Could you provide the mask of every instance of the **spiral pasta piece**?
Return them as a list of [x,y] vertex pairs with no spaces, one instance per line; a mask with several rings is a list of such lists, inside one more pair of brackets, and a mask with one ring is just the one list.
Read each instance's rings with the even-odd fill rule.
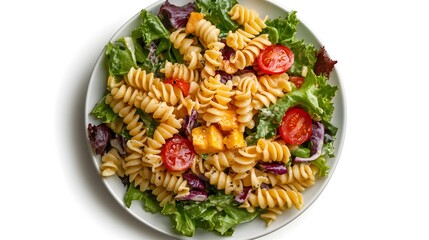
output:
[[246,23],[250,22],[251,20],[256,18],[259,17],[259,14],[254,10],[248,8],[240,4],[235,4],[231,9],[229,12],[229,14],[232,20],[236,21],[238,24],[243,25]]
[[267,179],[266,174],[261,171],[254,168],[252,168],[250,172],[246,177],[242,179],[243,183],[244,186],[247,187],[257,188],[261,187],[261,184],[264,183],[268,184],[270,183],[268,177]]
[[251,39],[255,38],[255,35],[252,34],[242,29],[238,29],[238,30],[234,32],[230,31],[227,36],[226,39],[226,45],[230,47],[235,50],[240,50],[247,46],[247,43],[251,41]]
[[170,191],[166,190],[167,189],[161,186],[156,186],[158,187],[154,187],[152,191],[152,194],[156,196],[156,200],[159,202],[159,206],[163,207],[164,206],[168,203],[175,203],[174,198],[174,193]]
[[102,162],[100,167],[101,175],[105,177],[112,176],[116,174],[124,176],[124,172],[123,170],[121,171],[122,167],[122,163],[123,159],[116,148],[112,148],[105,154],[101,157]]
[[278,186],[286,190],[293,190],[299,192],[301,192],[315,184],[315,179],[307,179],[303,181],[294,181],[290,183],[284,184],[279,184]]
[[128,73],[125,77],[125,82],[130,86],[134,88],[142,91],[149,92],[153,89],[150,88],[154,85],[158,85],[160,81],[160,79],[155,77],[154,73],[148,73],[144,70],[140,68],[135,69],[132,66]]
[[204,161],[201,156],[197,154],[194,159],[191,166],[191,170],[194,174],[198,176],[202,174],[203,176],[207,169],[209,169],[209,165],[206,165]]
[[190,190],[188,186],[187,187],[187,182],[183,177],[182,173],[178,172],[160,171],[158,172],[154,172],[151,177],[150,180],[151,183],[158,187],[163,187],[168,191],[170,191],[176,193],[186,193]]
[[173,137],[173,135],[179,133],[179,131],[182,127],[181,121],[180,121],[173,116],[169,118],[164,122],[161,122],[157,127],[154,132],[153,139],[157,142],[161,144],[165,144],[167,140]]
[[[234,172],[239,173],[250,173],[250,172],[260,158],[260,154],[256,151],[256,146],[251,146],[238,150],[238,154],[237,155],[234,159],[233,163],[231,163],[231,168]],[[241,175],[240,176],[244,177],[247,175]]]
[[132,181],[134,185],[134,187],[138,187],[141,192],[148,190],[150,186],[150,180],[149,178],[151,174],[151,169],[147,167],[143,167],[143,168],[139,170],[138,175],[136,175],[136,178]]
[[266,226],[268,226],[274,221],[277,219],[277,216],[282,214],[286,208],[284,207],[276,207],[272,208],[267,208],[265,212],[260,215],[261,218],[266,222]]
[[252,104],[254,108],[258,110],[265,106],[268,107],[272,104],[276,103],[277,99],[284,96],[284,92],[289,92],[292,90],[291,85],[289,81],[289,76],[285,73],[281,74],[273,75],[264,75],[259,77],[258,80],[259,86],[258,91],[255,95]]
[[289,164],[290,154],[289,148],[284,144],[281,144],[277,142],[269,140],[263,139],[258,139],[256,147],[256,151],[262,155],[262,161],[266,162],[279,161],[283,162],[285,164]]
[[222,171],[217,170],[216,168],[212,167],[210,170],[204,173],[204,176],[209,179],[209,183],[212,185],[216,186],[218,190],[224,190],[226,195],[228,195],[234,192],[236,194],[241,193],[243,190],[243,185],[241,180],[236,180],[231,176]]
[[237,108],[236,113],[237,111],[238,117],[239,127],[239,131],[244,132],[245,128],[253,129],[255,125],[253,118],[255,112],[252,105],[253,95],[257,90],[257,83],[254,77],[249,76],[245,76],[239,80],[236,92],[234,98],[234,103]]
[[213,49],[209,49],[204,52],[205,65],[201,73],[202,77],[205,79],[209,78],[210,76],[212,77],[216,75],[216,71],[222,64],[223,56],[222,58],[222,53],[218,50]]
[[142,96],[142,101],[136,101],[134,104],[147,113],[152,114],[153,118],[157,119],[161,122],[165,121],[169,118],[173,116],[174,107],[168,106],[165,102],[161,102],[158,100],[150,96],[146,95]]
[[208,166],[212,166],[216,168],[217,170],[222,171],[229,167],[235,156],[233,152],[228,150],[226,151],[217,153],[217,154],[210,155],[205,162]]
[[265,27],[266,29],[266,25],[264,22],[259,16],[259,15],[255,10],[251,9],[239,4],[235,4],[231,9],[229,13],[230,16],[232,20],[234,20],[241,25],[243,25],[246,32],[256,35],[260,33]]
[[199,38],[201,43],[205,46],[207,47],[209,44],[213,43],[218,42],[218,35],[219,37],[220,30],[209,21],[205,19],[201,19],[196,25],[195,31],[195,35]]
[[127,154],[124,159],[124,162],[123,167],[125,171],[125,175],[129,177],[129,182],[134,182],[137,178],[137,180],[141,177],[139,174],[143,167],[142,162],[142,154],[139,153],[132,150],[130,150],[127,146],[126,151],[127,149]]
[[126,125],[126,129],[129,130],[130,135],[133,136],[132,139],[144,143],[146,140],[146,130],[143,123],[140,121],[140,117],[138,113],[137,114],[137,109],[132,106],[128,105],[124,102],[120,100],[115,99],[111,94],[106,95],[105,103],[111,106],[113,111],[123,118],[123,121]]
[[153,85],[151,90],[148,95],[160,101],[164,102],[170,106],[175,106],[182,101],[183,97],[183,93],[182,92],[179,88],[175,88],[172,84],[165,84],[164,82],[160,82],[158,83]]
[[159,72],[164,73],[164,74],[166,78],[176,78],[184,80],[188,82],[198,82],[200,79],[200,74],[198,70],[193,70],[189,69],[186,65],[177,63],[172,63],[168,61],[167,60],[164,66]]
[[311,167],[309,163],[301,162],[303,163],[296,163],[291,166],[287,166],[287,173],[285,174],[280,175],[276,175],[276,177],[279,181],[280,184],[285,184],[290,183],[296,181],[302,182],[308,179],[314,180],[315,179],[315,175],[317,171]]
[[170,34],[170,40],[173,44],[174,48],[179,49],[179,51],[183,56],[184,54],[184,61],[189,62],[188,67],[191,71],[192,70],[203,67],[202,66],[201,61],[203,58],[201,54],[202,49],[200,47],[196,46],[193,45],[194,41],[193,39],[187,38],[187,34],[185,33],[183,28],[182,28],[175,31]]
[[197,94],[196,99],[197,100],[200,107],[201,108],[197,111],[200,113],[204,113],[207,108],[210,107],[212,100],[217,92],[218,87],[219,89],[223,85],[220,81],[220,77],[221,76],[217,75],[214,77],[209,77],[208,79],[204,79]]
[[206,121],[206,125],[208,126],[214,123],[218,123],[222,120],[225,113],[224,110],[227,110],[229,102],[232,100],[232,96],[236,93],[232,90],[232,82],[227,82],[226,84],[222,84],[217,88],[215,93],[212,99],[209,103],[209,106],[207,110],[203,115],[203,120]]
[[123,84],[123,81],[117,81],[117,80],[114,76],[110,76],[110,74],[107,81],[107,89],[110,90],[116,87],[118,87]]
[[257,37],[251,40],[243,50],[237,50],[230,59],[230,62],[234,64],[237,68],[241,70],[248,66],[251,66],[254,62],[256,58],[259,54],[261,50],[270,45],[271,45],[271,43],[268,39],[268,34],[262,34]]
[[290,208],[293,206],[298,209],[301,209],[303,205],[303,197],[301,193],[291,190],[285,190],[277,187],[273,187],[275,188],[265,189],[257,188],[255,193],[250,192],[246,201],[253,207],[259,207],[263,209],[270,208],[281,207]]

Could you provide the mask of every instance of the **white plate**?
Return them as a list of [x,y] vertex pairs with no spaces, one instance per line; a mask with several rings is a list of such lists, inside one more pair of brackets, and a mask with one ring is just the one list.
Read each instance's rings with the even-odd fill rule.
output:
[[[250,239],[260,237],[270,233],[284,226],[292,221],[307,209],[317,198],[326,186],[334,171],[339,159],[345,134],[346,114],[346,109],[344,92],[341,86],[338,71],[334,69],[330,78],[330,83],[339,87],[338,93],[334,100],[335,110],[333,118],[333,124],[338,127],[335,145],[335,151],[336,157],[328,161],[330,168],[330,173],[328,176],[318,180],[316,184],[303,192],[305,206],[299,211],[293,208],[284,212],[277,220],[267,227],[264,221],[258,218],[251,222],[242,224],[237,227],[233,235],[233,239]],[[125,210],[146,225],[162,233],[176,238],[189,239],[208,239],[219,238],[219,235],[198,229],[194,237],[190,238],[179,235],[173,231],[169,217],[158,214],[153,214],[143,211],[141,204],[134,204],[128,209],[124,204],[125,188],[117,176],[106,178],[101,178],[105,185],[114,197]],[[104,49],[94,67],[89,84],[87,92],[85,111],[85,129],[89,123],[98,124],[97,120],[88,115],[97,102],[104,96],[107,76],[107,71],[104,65]],[[257,0],[240,0],[239,3],[244,5],[249,8],[257,10],[261,16],[267,15],[272,18],[285,15],[288,11],[270,2]],[[139,17],[140,9],[136,9],[137,14],[122,26],[115,34],[110,41],[113,41],[129,34],[139,23]],[[302,19],[300,19],[300,24],[298,28],[297,37],[315,45],[318,48],[323,46],[310,30],[302,23]],[[100,163],[100,157],[95,155],[88,142],[89,150],[96,168],[99,169]],[[157,13],[164,0],[162,0],[145,9]],[[180,6],[189,2],[189,0],[176,0],[170,2]],[[326,46],[328,50],[336,46]],[[223,237],[228,240],[231,237]],[[292,9],[297,10],[299,14],[299,9]]]

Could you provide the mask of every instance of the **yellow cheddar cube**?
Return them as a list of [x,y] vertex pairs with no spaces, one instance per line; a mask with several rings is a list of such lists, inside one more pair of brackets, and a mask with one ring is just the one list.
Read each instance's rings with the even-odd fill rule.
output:
[[231,150],[235,150],[246,146],[246,142],[245,142],[243,134],[237,129],[234,129],[232,132],[223,139],[223,143],[225,144],[227,148]]
[[219,122],[218,123],[222,131],[230,131],[234,129],[238,129],[238,121],[236,112],[233,110],[225,110],[224,113],[222,120]]
[[195,151],[200,154],[204,154],[204,152],[208,147],[207,135],[207,131],[206,127],[199,127],[192,129],[192,140],[194,148]]
[[196,28],[197,23],[202,19],[204,18],[204,15],[202,13],[196,12],[191,12],[187,23],[185,29],[185,33],[189,34],[194,32]]
[[192,131],[192,137],[194,149],[197,153],[202,154],[212,153],[216,153],[224,150],[223,137],[221,132],[213,125],[212,125],[208,127],[204,126],[195,128]]

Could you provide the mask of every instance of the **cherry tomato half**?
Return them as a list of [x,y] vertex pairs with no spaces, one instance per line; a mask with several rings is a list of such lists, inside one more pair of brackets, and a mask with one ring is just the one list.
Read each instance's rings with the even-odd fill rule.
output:
[[299,145],[303,143],[309,139],[312,134],[312,120],[310,115],[305,111],[299,108],[294,108],[287,110],[282,120],[279,130],[280,134],[282,138],[285,142],[290,144]]
[[188,96],[190,88],[190,84],[184,80],[175,78],[168,78],[163,82],[166,84],[170,84],[174,86],[172,87],[178,87],[182,92],[184,97]]
[[166,142],[161,151],[161,156],[164,163],[167,169],[171,171],[182,171],[188,169],[192,165],[195,153],[192,143],[188,139],[183,137],[179,135],[175,135],[170,139]]
[[281,45],[272,45],[267,47],[261,51],[257,58],[257,62],[259,69],[263,72],[267,74],[280,74],[288,71],[292,66],[294,62],[294,54],[288,47]]
[[292,76],[288,79],[298,88],[300,88],[304,82],[305,78],[304,77],[296,76]]

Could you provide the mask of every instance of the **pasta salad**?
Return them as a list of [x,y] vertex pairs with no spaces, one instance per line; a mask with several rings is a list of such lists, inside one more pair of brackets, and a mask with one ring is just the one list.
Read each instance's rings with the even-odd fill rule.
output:
[[95,122],[87,125],[88,138],[94,152],[100,156],[100,174],[104,177],[119,177],[127,188],[124,203],[129,208],[134,201],[141,201],[146,211],[170,216],[174,230],[185,236],[193,236],[197,227],[226,236],[232,235],[236,226],[259,217],[269,226],[279,215],[291,208],[301,209],[304,205],[303,192],[329,173],[328,160],[334,156],[334,144],[337,128],[331,122],[334,111],[333,99],[338,89],[327,82],[336,62],[329,58],[324,47],[319,49],[295,36],[299,22],[295,10],[282,17],[268,18],[234,0],[196,0],[183,6],[174,5],[167,0],[156,13],[143,9],[140,13],[140,24],[128,35],[106,45],[105,52],[107,77],[105,94],[89,113]]

